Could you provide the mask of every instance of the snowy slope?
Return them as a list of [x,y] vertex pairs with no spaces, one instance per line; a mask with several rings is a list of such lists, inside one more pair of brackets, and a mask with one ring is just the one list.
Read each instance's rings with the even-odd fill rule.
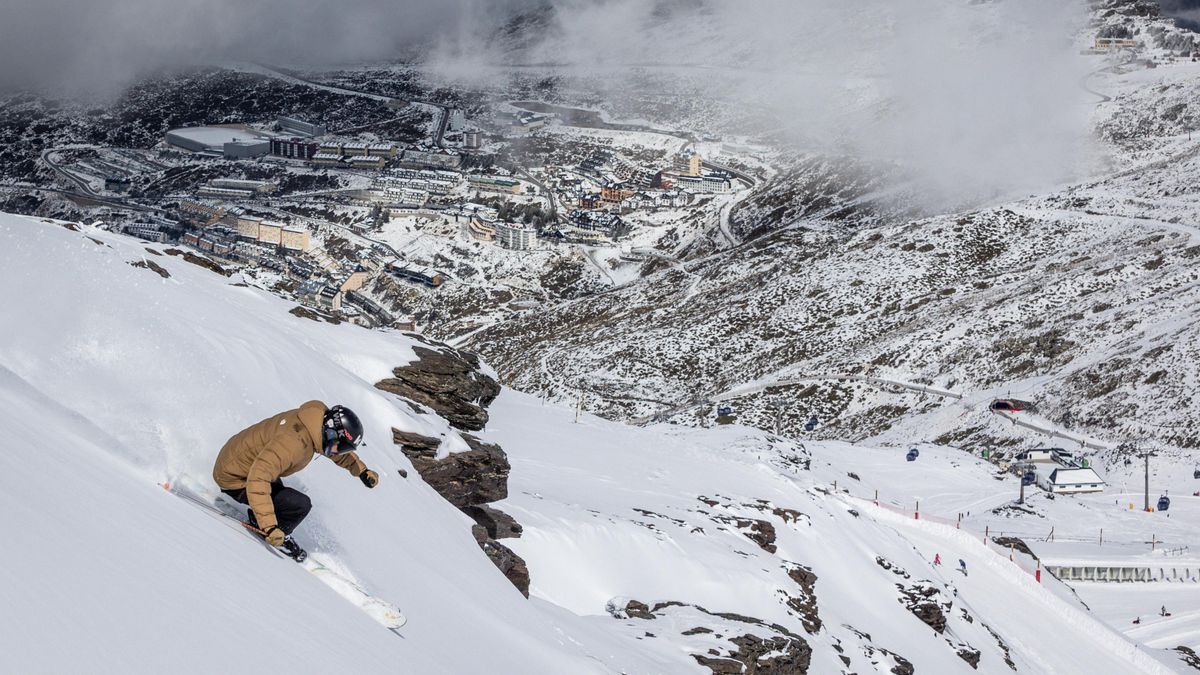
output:
[[[6,329],[0,337],[0,391],[8,432],[0,443],[4,552],[0,575],[0,632],[8,637],[0,656],[1,672],[137,672],[168,668],[183,672],[277,669],[299,672],[465,672],[552,673],[618,670],[653,672],[636,653],[609,645],[610,638],[556,609],[525,600],[480,552],[469,531],[468,520],[417,479],[402,480],[396,470],[412,467],[390,443],[390,426],[435,435],[455,433],[440,418],[416,412],[371,384],[411,358],[411,340],[396,334],[312,322],[286,313],[291,305],[176,257],[153,254],[133,239],[12,216],[0,216],[0,280],[8,291]],[[158,487],[159,480],[182,480],[211,489],[211,461],[227,437],[250,423],[313,398],[350,405],[368,421],[364,460],[383,476],[380,487],[369,492],[353,477],[321,458],[288,482],[312,495],[315,511],[296,534],[303,545],[352,576],[373,593],[401,607],[410,618],[402,639],[388,632],[296,565],[269,555],[254,541]],[[146,259],[170,275],[130,265]]]
[[[585,415],[576,424],[571,412],[506,389],[494,406],[495,419],[485,436],[504,445],[513,463],[510,498],[498,505],[524,523],[525,533],[511,544],[530,564],[533,594],[584,615],[603,615],[612,598],[636,599],[649,605],[673,600],[720,613],[732,612],[780,624],[805,638],[813,650],[811,672],[888,672],[901,656],[920,672],[971,672],[959,650],[979,650],[979,672],[1010,672],[1006,657],[1017,672],[1165,672],[1170,656],[1151,655],[1104,625],[1051,578],[1039,585],[1023,566],[1009,561],[1005,548],[983,546],[981,537],[943,521],[913,520],[910,512],[886,508],[885,495],[899,502],[922,498],[935,514],[1008,501],[987,463],[945,448],[916,476],[899,451],[832,443],[809,444],[808,448],[742,427],[690,430],[663,425],[640,429]],[[618,621],[624,630],[662,648],[703,654],[712,646],[683,631],[715,624],[699,611],[678,618],[667,608],[660,619],[632,618]],[[908,610],[901,594],[916,587],[930,589],[938,603],[949,602],[946,632],[938,635]],[[806,627],[804,614],[787,606],[788,597],[804,596],[786,569],[805,565],[816,575],[815,596],[820,628]],[[769,521],[776,535],[774,553],[756,545],[737,519]],[[969,562],[969,578],[953,570],[959,557]],[[884,508],[870,504],[873,489],[879,489]],[[947,562],[941,569],[931,564],[936,553]],[[863,471],[861,482],[847,476],[848,470]],[[863,499],[839,492],[848,485]],[[738,629],[721,624],[716,632]]]

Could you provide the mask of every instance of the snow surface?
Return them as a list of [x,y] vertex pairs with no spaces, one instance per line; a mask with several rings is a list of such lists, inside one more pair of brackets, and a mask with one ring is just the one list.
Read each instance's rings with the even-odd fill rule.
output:
[[[390,442],[390,426],[462,441],[445,422],[373,387],[392,367],[411,360],[413,341],[402,334],[314,322],[288,314],[292,304],[120,235],[3,214],[0,218],[0,280],[10,292],[9,314],[21,322],[0,335],[0,399],[12,429],[32,429],[28,438],[10,432],[0,446],[0,506],[4,513],[0,627],[0,673],[286,670],[293,672],[703,673],[691,655],[729,649],[729,636],[772,631],[715,612],[734,612],[777,624],[809,641],[813,672],[888,672],[903,656],[921,672],[976,672],[955,653],[960,647],[980,650],[980,672],[1008,672],[1005,649],[1020,672],[1165,672],[1173,656],[1139,647],[1095,618],[1061,585],[1035,583],[1025,570],[969,533],[935,519],[914,520],[887,507],[920,496],[938,513],[1004,498],[990,466],[954,449],[923,449],[922,462],[944,464],[881,497],[881,508],[862,499],[868,490],[905,484],[902,451],[832,443],[801,445],[747,428],[630,427],[551,405],[506,389],[494,405],[485,438],[503,444],[513,464],[509,499],[498,504],[526,527],[523,537],[504,541],[529,561],[533,599],[525,600],[480,552],[469,532],[469,520],[426,486]],[[311,494],[316,508],[296,536],[314,555],[405,612],[410,622],[395,636],[295,564],[264,553],[262,546],[155,484],[170,479],[209,489],[212,458],[226,438],[246,425],[311,398],[348,404],[369,421],[363,459],[384,478],[374,491],[321,458],[286,482]],[[905,608],[898,590],[919,583],[951,606],[946,633],[938,635]],[[786,571],[796,564],[812,567],[821,627],[811,632],[784,602],[801,591]],[[618,597],[686,603],[650,620],[611,617],[605,606]],[[746,537],[746,518],[773,523],[778,551],[770,553]],[[970,578],[931,565],[933,554],[969,560]],[[862,474],[851,496],[841,492],[850,470]],[[161,266],[170,277],[131,265],[144,262]],[[683,634],[707,625],[715,634]]]
[[[13,322],[0,338],[0,394],[9,428],[29,430],[0,440],[0,506],[4,513],[4,563],[0,568],[1,673],[287,670],[291,672],[458,672],[553,673],[616,670],[652,672],[646,661],[568,614],[524,599],[479,551],[466,519],[418,479],[403,480],[396,470],[413,468],[391,444],[389,427],[456,434],[435,416],[414,414],[405,403],[371,386],[390,368],[410,360],[412,341],[397,334],[317,323],[287,314],[290,304],[177,258],[151,254],[133,239],[89,229],[77,233],[54,223],[0,215],[0,279],[11,293],[5,312]],[[375,491],[322,458],[286,482],[309,493],[316,507],[296,537],[316,555],[334,559],[364,587],[401,608],[411,619],[401,638],[382,628],[298,566],[265,553],[260,545],[156,485],[165,478],[211,485],[211,463],[226,438],[252,422],[313,398],[347,404],[369,421],[363,460],[383,477]],[[128,264],[146,258],[170,272],[169,279]]]

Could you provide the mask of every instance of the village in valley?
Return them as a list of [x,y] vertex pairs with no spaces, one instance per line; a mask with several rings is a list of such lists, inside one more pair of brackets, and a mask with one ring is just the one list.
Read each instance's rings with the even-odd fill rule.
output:
[[312,116],[282,115],[231,124],[200,124],[171,128],[149,150],[77,143],[45,149],[40,160],[54,172],[57,194],[89,209],[99,226],[162,245],[188,248],[228,270],[239,270],[244,281],[296,299],[298,314],[320,320],[357,322],[369,327],[432,328],[444,335],[466,332],[508,312],[528,310],[543,300],[575,295],[638,278],[646,265],[670,263],[678,250],[726,225],[731,212],[772,171],[758,150],[697,135],[610,123],[595,112],[522,101],[458,106],[402,99],[302,79],[260,67],[255,78],[282,78],[294,89],[310,87],[314,95],[372,106],[372,114],[357,118],[342,110],[334,123]]

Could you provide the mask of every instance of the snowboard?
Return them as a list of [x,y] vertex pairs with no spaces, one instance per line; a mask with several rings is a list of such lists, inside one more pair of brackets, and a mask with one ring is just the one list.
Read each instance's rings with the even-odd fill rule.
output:
[[[407,623],[407,619],[399,609],[390,603],[372,595],[355,582],[310,555],[298,564],[352,604],[389,630],[395,632]],[[230,503],[221,498],[211,499],[178,484],[160,483],[164,490],[194,505],[254,539],[280,558],[294,560],[266,542],[257,529],[245,519],[244,507]]]

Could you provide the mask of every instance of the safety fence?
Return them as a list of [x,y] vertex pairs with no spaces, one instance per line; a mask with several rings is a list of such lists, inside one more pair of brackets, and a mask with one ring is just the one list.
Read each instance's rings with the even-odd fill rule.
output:
[[[963,526],[961,514],[953,519],[920,511],[919,501],[915,501],[912,509],[903,508],[880,500],[876,497],[863,497],[852,494],[847,489],[842,489],[841,494],[855,500],[868,503],[885,510],[918,520],[937,523],[960,530],[965,531],[975,536],[976,540],[983,546],[1003,554],[1004,547],[992,541],[991,537],[995,535],[986,529],[981,534]],[[1014,545],[1010,543],[1006,552],[1009,560],[1021,570],[1034,577],[1036,581],[1040,583],[1042,570],[1040,560],[1035,560],[1035,564],[1031,565],[1023,560],[1023,556],[1018,555]]]

